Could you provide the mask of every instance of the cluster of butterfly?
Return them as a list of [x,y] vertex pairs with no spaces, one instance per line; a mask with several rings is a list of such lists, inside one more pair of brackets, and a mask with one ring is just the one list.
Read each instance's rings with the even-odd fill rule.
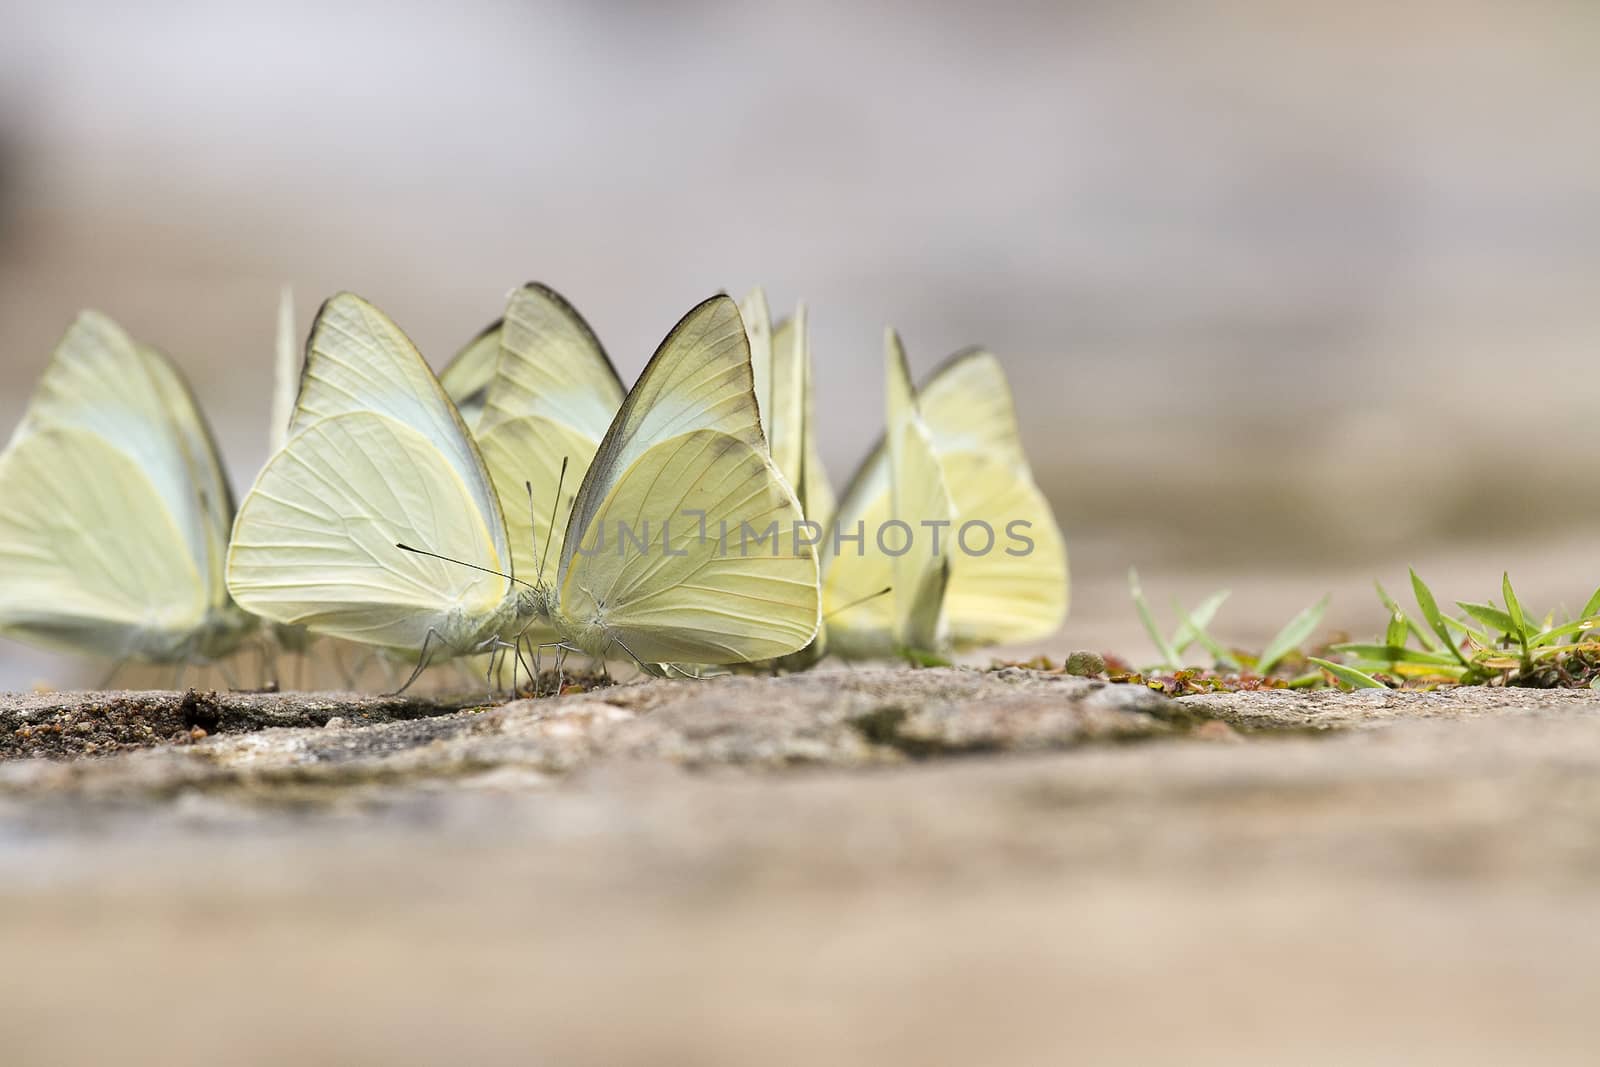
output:
[[[427,663],[469,654],[512,658],[553,646],[661,674],[718,665],[808,666],[823,655],[941,657],[951,649],[1043,637],[1059,626],[1068,601],[1065,545],[1020,447],[1009,390],[996,359],[980,350],[958,354],[916,392],[897,336],[887,333],[887,430],[837,501],[817,458],[805,309],[774,327],[759,289],[739,304],[723,294],[699,303],[673,328],[629,391],[585,320],[552,289],[532,283],[511,293],[504,317],[480,334],[437,376],[402,330],[372,303],[342,292],[319,309],[300,361],[288,294],[280,311],[273,456],[237,507],[208,425],[175,365],[97,312],[84,312],[68,331],[0,461],[0,632],[49,647],[153,663],[212,662],[233,652],[263,619],[279,647],[303,649],[314,634],[357,642]],[[1029,551],[952,552],[937,531],[1025,523]],[[874,535],[887,523],[935,534],[895,552]],[[727,531],[772,531],[755,551],[729,551]],[[610,527],[618,543],[596,549]]]

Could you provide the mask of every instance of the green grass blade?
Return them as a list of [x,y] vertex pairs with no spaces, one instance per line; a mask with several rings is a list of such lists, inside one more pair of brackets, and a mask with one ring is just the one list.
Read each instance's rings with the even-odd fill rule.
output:
[[1372,688],[1383,689],[1387,687],[1373,677],[1350,667],[1315,657],[1308,657],[1309,662],[1323,669],[1340,681],[1354,688]]
[[1332,651],[1369,660],[1390,664],[1408,663],[1455,668],[1459,665],[1454,658],[1440,653],[1428,652],[1401,646],[1358,643],[1345,643],[1332,646]]
[[1162,659],[1161,665],[1173,670],[1179,669],[1178,656],[1159,629],[1144,597],[1136,569],[1130,566],[1128,574],[1129,588],[1138,614],[1143,625]]
[[1320,600],[1304,610],[1294,618],[1270,641],[1258,660],[1256,667],[1258,673],[1265,675],[1286,656],[1300,647],[1312,634],[1320,624],[1330,601],[1330,596],[1326,595]]
[[1511,615],[1490,604],[1483,604],[1468,602],[1457,602],[1459,607],[1470,616],[1500,634],[1508,636],[1515,634],[1517,630],[1517,623]]
[[1396,611],[1391,613],[1390,619],[1385,634],[1385,641],[1386,645],[1404,646],[1408,638],[1410,631],[1409,621],[1403,611]]
[[[1415,620],[1407,617],[1406,624],[1411,633],[1417,638],[1419,644],[1426,649],[1433,651],[1438,651],[1437,643],[1430,634],[1417,624]],[[1379,598],[1387,610],[1391,618],[1397,615],[1406,616],[1399,605],[1380,583],[1374,582],[1375,587]]]
[[[1236,658],[1211,637],[1197,617],[1186,612],[1175,598],[1174,610],[1182,621],[1179,633],[1186,632],[1191,633],[1193,641],[1197,641],[1211,653],[1217,665],[1237,671],[1241,669],[1241,665]],[[1174,649],[1181,654],[1182,648]]]
[[1515,627],[1514,632],[1520,647],[1524,664],[1528,662],[1530,632],[1525,614],[1515,594],[1507,572],[1503,572],[1502,590],[1504,603]]
[[1209,626],[1220,608],[1232,594],[1230,590],[1222,590],[1208,597],[1192,612],[1185,612],[1174,597],[1173,605],[1176,615],[1182,620],[1170,643],[1175,653],[1181,655],[1196,641],[1206,644],[1201,635],[1205,628]]
[[1458,662],[1464,667],[1471,666],[1451,636],[1432,592],[1412,568],[1410,574],[1414,593],[1421,613],[1439,639]]
[[[1493,648],[1499,644],[1498,639],[1484,630],[1478,628],[1457,617],[1447,615],[1443,617],[1447,626],[1456,630],[1470,639],[1472,643],[1480,647]],[[1459,643],[1456,648],[1460,648]]]
[[1530,646],[1535,649],[1548,646],[1567,636],[1581,634],[1595,630],[1600,630],[1600,615],[1578,619],[1559,627],[1543,631],[1530,640]]
[[1598,588],[1581,611],[1579,621],[1587,620],[1600,615],[1600,588]]

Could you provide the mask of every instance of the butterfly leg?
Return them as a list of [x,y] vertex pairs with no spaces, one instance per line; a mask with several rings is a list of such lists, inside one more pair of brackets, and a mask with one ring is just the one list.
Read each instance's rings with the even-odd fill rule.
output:
[[394,696],[399,696],[405,693],[431,663],[431,644],[435,641],[443,641],[436,630],[430,627],[426,634],[422,648],[419,653],[418,664],[402,686],[387,695]]
[[632,652],[627,645],[614,635],[610,635],[610,639],[619,647],[623,649],[636,664],[642,672],[651,677],[667,677],[669,672],[658,664],[648,664]]
[[[533,696],[537,696],[537,676],[527,660],[523,656],[522,645],[523,637],[519,635],[514,643],[514,653],[517,660],[528,677],[531,691]],[[516,695],[515,684],[513,690],[513,695]]]
[[[526,638],[532,662],[530,667],[528,659],[522,659],[523,666],[530,678],[532,695],[537,698],[540,694],[540,685],[543,677],[542,650],[548,647],[556,649],[556,670],[558,674],[556,689],[552,695],[559,695],[563,682],[560,672],[565,652],[574,650],[559,641],[540,643]],[[518,637],[519,645],[523,638]],[[518,653],[520,659],[520,647]]]
[[488,653],[488,662],[486,670],[485,683],[489,702],[494,702],[498,694],[496,683],[496,673],[500,663],[502,653],[498,647],[491,646]]

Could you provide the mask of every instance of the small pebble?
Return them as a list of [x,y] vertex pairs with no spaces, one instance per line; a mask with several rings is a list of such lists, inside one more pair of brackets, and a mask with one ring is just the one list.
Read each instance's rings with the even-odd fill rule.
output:
[[1105,671],[1105,662],[1102,656],[1092,651],[1077,650],[1072,652],[1067,656],[1064,666],[1065,672],[1072,675],[1088,677],[1099,675]]

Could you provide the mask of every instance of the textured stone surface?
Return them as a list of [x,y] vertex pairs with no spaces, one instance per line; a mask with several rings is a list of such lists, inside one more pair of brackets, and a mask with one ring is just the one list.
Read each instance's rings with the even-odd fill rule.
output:
[[1358,690],[1353,692],[1272,690],[1246,693],[1206,694],[1180,698],[1178,704],[1199,716],[1218,719],[1246,729],[1285,730],[1371,729],[1419,719],[1453,721],[1482,717],[1494,718],[1587,715],[1600,711],[1600,693],[1589,690],[1549,690],[1491,687],[1468,687],[1433,691]]
[[[771,678],[727,677],[702,681],[656,681],[458,713],[385,699],[354,700],[344,707],[330,693],[238,696],[161,694],[114,698],[171,720],[180,742],[108,761],[30,761],[0,765],[0,793],[78,792],[101,796],[167,794],[178,788],[262,787],[278,780],[300,788],[457,777],[490,768],[519,768],[542,774],[562,773],[600,758],[664,760],[687,766],[786,767],[800,765],[859,766],[949,755],[1058,749],[1098,741],[1138,740],[1172,733],[1173,704],[1149,690],[1013,669],[992,672],[860,670]],[[75,693],[12,712],[49,720],[90,708],[79,720],[95,721],[102,700]],[[196,706],[206,708],[221,736],[208,738],[184,725]],[[242,730],[246,725],[301,724],[318,721],[319,727]]]
[[1600,701],[1589,695],[1502,692],[1372,698],[1262,694],[1168,702],[1144,692],[1022,673],[859,671],[788,678],[647,684],[408,722],[267,730],[91,760],[0,762],[0,1041],[9,1062],[875,1064],[1590,1062],[1600,940]]

